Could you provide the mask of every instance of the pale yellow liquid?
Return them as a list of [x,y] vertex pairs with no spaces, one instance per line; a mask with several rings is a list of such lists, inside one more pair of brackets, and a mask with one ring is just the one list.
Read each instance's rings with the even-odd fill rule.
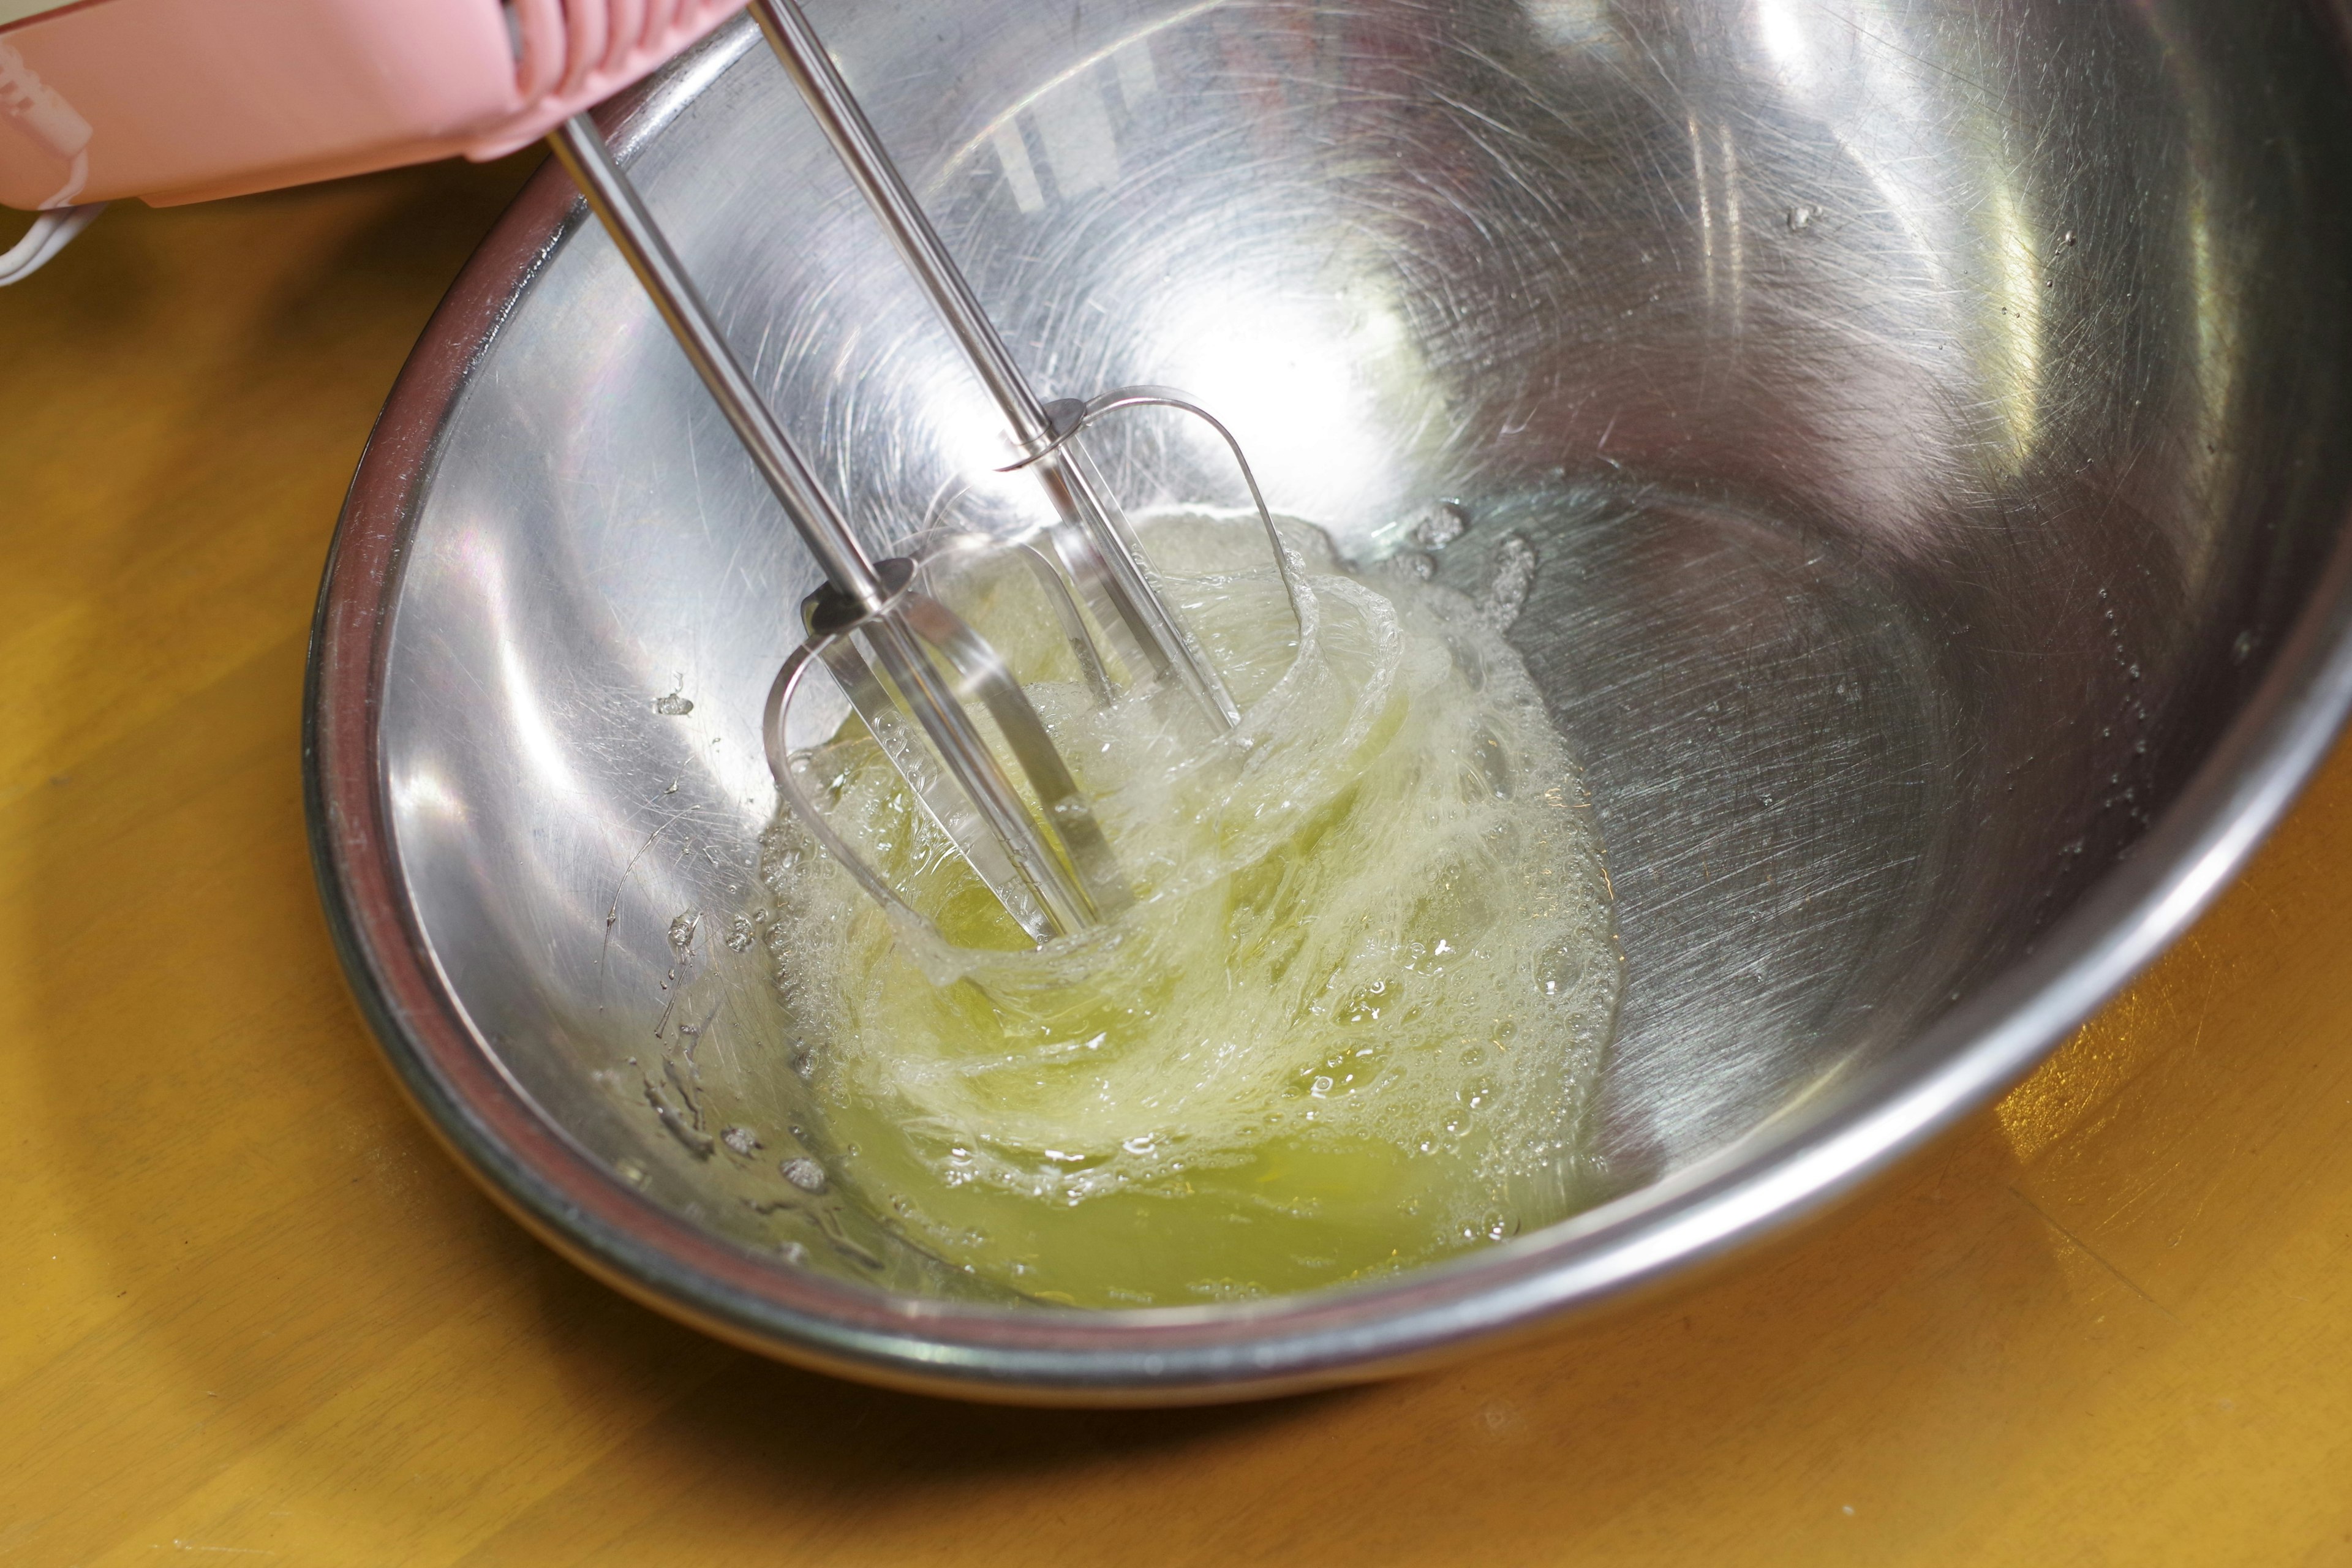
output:
[[1620,972],[1597,846],[1569,758],[1517,658],[1466,599],[1403,579],[1353,580],[1303,531],[1308,627],[1302,640],[1252,525],[1197,518],[1151,525],[1146,539],[1171,593],[1246,710],[1238,736],[1206,738],[1194,719],[1138,697],[1096,711],[1052,642],[975,616],[1024,672],[1141,899],[1116,921],[1033,952],[919,812],[869,741],[829,746],[818,766],[836,810],[945,940],[890,919],[786,823],[772,837],[782,980],[821,1114],[810,1133],[835,1183],[935,1257],[1035,1298],[1085,1306],[1175,1304],[1292,1291],[1370,1277],[1496,1241],[1565,1215],[1579,1201],[1580,1131],[1616,1005]]

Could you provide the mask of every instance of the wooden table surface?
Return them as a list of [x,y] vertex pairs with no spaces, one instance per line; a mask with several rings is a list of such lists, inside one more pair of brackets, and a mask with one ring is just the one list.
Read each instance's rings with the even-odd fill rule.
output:
[[1115,1563],[2352,1565],[2352,753],[2340,752],[2254,867],[2189,940],[2008,1100],[1812,1230],[1665,1302],[1414,1380],[1255,1406],[1181,1413],[1080,1414],[982,1409],[876,1392],[754,1360],[624,1301],[542,1249],[473,1190],[400,1100],[344,989],[315,901],[303,837],[297,742],[307,620],[337,505],[374,412],[436,298],[527,168],[424,170],[188,210],[116,209],[38,279],[0,293],[0,1568],[201,1560],[347,1565]]

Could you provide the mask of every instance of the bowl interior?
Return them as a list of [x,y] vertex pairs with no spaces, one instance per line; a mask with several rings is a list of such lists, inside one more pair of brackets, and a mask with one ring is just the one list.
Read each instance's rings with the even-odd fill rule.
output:
[[[1513,637],[1548,693],[1601,815],[1627,973],[1595,1135],[1620,1202],[1804,1109],[1813,1091],[1899,1049],[2028,955],[2158,822],[2249,700],[2335,547],[2346,506],[2351,146],[2335,21],[2288,0],[1292,0],[863,3],[810,9],[1017,353],[1050,395],[1149,380],[1187,388],[1237,429],[1278,510],[1318,522],[1355,559],[1395,552],[1417,507],[1457,499],[1472,526],[1436,559],[1443,578],[1475,590],[1515,538],[1539,563]],[[673,1215],[760,1258],[918,1298],[977,1292],[837,1198],[785,1207],[777,1164],[807,1119],[760,930],[759,838],[775,806],[756,726],[814,573],[609,245],[541,192],[537,231],[501,230],[494,247],[544,247],[450,398],[411,493],[380,666],[376,739],[393,867],[416,934],[482,1046],[561,1134]],[[640,184],[781,410],[877,544],[914,524],[944,482],[998,457],[995,419],[747,26],[684,60],[619,129]],[[736,1124],[759,1131],[756,1160],[707,1142]],[[682,1073],[696,1083],[705,1129],[678,1126]],[[1215,481],[1161,451],[1174,489]]]

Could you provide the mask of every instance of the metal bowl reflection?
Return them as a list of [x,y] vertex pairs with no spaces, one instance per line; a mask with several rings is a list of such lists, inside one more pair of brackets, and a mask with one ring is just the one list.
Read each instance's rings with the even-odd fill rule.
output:
[[[780,1129],[797,1115],[764,952],[749,940],[758,839],[774,805],[755,724],[813,573],[620,264],[549,169],[509,214],[453,290],[395,390],[357,478],[322,593],[310,700],[309,780],[319,874],[350,973],[403,1079],[448,1141],[518,1215],[614,1284],[742,1343],[855,1375],[982,1397],[1135,1402],[1231,1397],[1365,1377],[1676,1277],[1822,1205],[2008,1085],[2196,913],[2322,755],[2352,692],[2345,552],[2352,351],[2352,115],[2340,12],[2282,0],[1087,0],[1072,8],[908,1],[815,15],[1018,351],[1055,395],[1144,380],[1185,385],[1237,427],[1279,510],[1321,521],[1356,555],[1391,552],[1417,506],[1459,497],[1473,521],[1439,569],[1474,585],[1513,538],[1539,563],[1515,638],[1551,698],[1600,807],[1629,970],[1598,1129],[1615,1195],[1567,1224],[1382,1286],[1248,1304],[1094,1315],[991,1298],[845,1206],[776,1210],[774,1159],[736,1160],[655,1115],[644,1082],[687,1025],[705,1079]],[[611,113],[612,132],[783,413],[877,537],[992,451],[992,418],[747,26],[739,24]]]

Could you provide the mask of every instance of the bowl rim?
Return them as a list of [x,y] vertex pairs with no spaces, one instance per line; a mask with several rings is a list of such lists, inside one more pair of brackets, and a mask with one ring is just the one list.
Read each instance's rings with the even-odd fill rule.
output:
[[[865,1381],[966,1398],[1071,1405],[1199,1403],[1256,1397],[1389,1375],[1679,1283],[1833,1204],[2018,1081],[2210,905],[2326,756],[2352,706],[2352,510],[2322,572],[2246,704],[2155,826],[2020,962],[1888,1056],[1833,1078],[1803,1102],[1702,1161],[1528,1237],[1386,1281],[1259,1302],[1108,1312],[915,1300],[814,1275],[708,1234],[631,1187],[539,1110],[468,1020],[415,915],[397,860],[375,722],[408,542],[461,393],[514,309],[585,214],[561,169],[551,160],[500,218],[436,310],[394,386],[358,464],[330,550],[317,602],[304,692],[303,773],[313,869],[339,959],[396,1079],[430,1127],[489,1194],[538,1236],[593,1275],[655,1309],[755,1352]],[[622,158],[632,156],[757,39],[740,17],[649,82],[597,111]]]

